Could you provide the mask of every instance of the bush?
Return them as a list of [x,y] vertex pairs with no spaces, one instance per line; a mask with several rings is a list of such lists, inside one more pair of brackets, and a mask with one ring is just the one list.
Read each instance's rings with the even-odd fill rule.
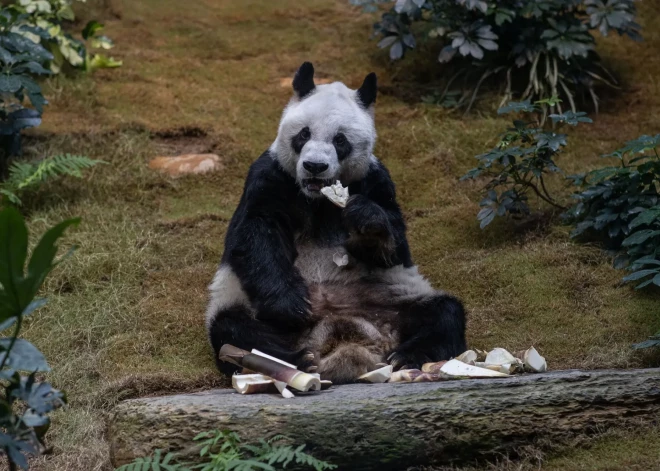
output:
[[[89,72],[99,68],[120,67],[122,63],[98,53],[93,54],[89,51],[95,49],[108,50],[114,46],[111,39],[98,33],[103,29],[103,25],[96,21],[91,21],[86,25],[81,34],[81,39],[76,38],[64,28],[64,23],[75,21],[75,14],[72,7],[73,0],[16,0],[13,9],[23,15],[22,22],[27,25],[38,28],[48,34],[31,34],[29,30],[24,30],[23,34],[34,42],[42,44],[53,56],[49,63],[49,67],[53,73],[58,73],[67,65],[73,68]],[[86,0],[74,0],[82,3]]]
[[[58,262],[53,262],[57,251],[56,241],[61,237],[66,228],[79,222],[76,218],[62,222],[45,233],[32,252],[25,271],[28,243],[28,233],[24,221],[16,209],[8,208],[0,212],[0,332],[13,328],[11,337],[0,338],[0,383],[4,390],[0,397],[0,452],[6,456],[11,470],[28,468],[26,454],[38,455],[44,447],[43,439],[50,423],[48,414],[66,402],[64,394],[52,388],[50,384],[38,380],[36,373],[50,370],[42,352],[28,341],[18,338],[25,318],[46,303],[45,299],[35,297],[45,278]],[[31,372],[28,376],[21,375],[19,371]]]
[[[0,156],[0,178],[6,171],[6,160],[10,156],[19,154],[21,150],[20,141],[20,130],[40,125],[43,107],[47,102],[42,93],[40,85],[35,81],[36,77],[50,75],[47,64],[53,57],[42,45],[27,38],[23,34],[47,36],[47,31],[35,26],[29,26],[26,22],[27,14],[19,13],[14,7],[0,8],[0,62],[3,72],[0,76],[0,153],[5,154]],[[35,109],[26,109],[23,104],[26,98]]]
[[[556,106],[557,99],[538,101],[533,104],[528,101],[510,104],[498,110],[499,114],[514,112],[523,112],[535,117],[532,121],[514,120],[513,127],[508,128],[494,148],[487,152],[476,157],[479,161],[478,167],[470,170],[460,180],[490,178],[484,188],[484,197],[480,203],[481,209],[477,216],[482,229],[492,222],[496,216],[511,215],[519,219],[530,214],[529,199],[530,193],[552,206],[562,210],[567,209],[557,202],[547,189],[546,180],[551,174],[561,173],[555,161],[567,143],[566,135],[558,133],[554,130],[544,130],[542,127],[548,107]],[[554,127],[561,124],[574,125],[591,122],[585,113],[568,111],[566,113],[550,115]]]
[[288,445],[277,445],[276,443],[286,438],[282,436],[277,436],[267,440],[261,440],[255,445],[242,444],[240,438],[236,433],[228,431],[213,431],[199,434],[194,440],[199,442],[200,450],[200,456],[203,460],[202,464],[177,463],[177,456],[174,452],[163,455],[159,449],[150,457],[137,459],[132,463],[119,467],[114,471],[137,471],[155,469],[161,469],[165,471],[227,471],[231,470],[240,471],[249,471],[253,470],[274,471],[285,468],[292,463],[312,468],[316,471],[335,469],[335,466],[317,459],[303,451],[306,445],[301,445],[295,448]]
[[[458,78],[472,85],[472,90],[466,89],[457,104],[471,106],[482,83],[495,75],[506,76],[506,90],[501,104],[510,100],[515,93],[522,100],[537,100],[550,96],[562,96],[576,113],[575,96],[589,93],[597,110],[598,102],[594,87],[598,83],[616,87],[616,82],[611,73],[603,67],[595,50],[594,30],[606,35],[611,31],[627,35],[636,40],[640,39],[639,25],[635,23],[636,9],[632,0],[396,0],[393,7],[382,15],[382,20],[374,25],[374,34],[382,37],[377,46],[388,49],[391,60],[401,59],[407,51],[416,48],[417,38],[440,44],[441,49],[438,56],[439,63],[450,63],[455,66],[447,88]],[[382,0],[350,0],[352,4],[375,10],[375,4],[386,3]],[[561,112],[561,107],[552,110]]]
[[[21,204],[17,192],[27,186],[42,182],[45,178],[61,174],[80,176],[80,170],[98,162],[83,158],[68,156],[58,156],[47,158],[36,164],[19,163],[9,164],[10,158],[21,154],[21,131],[28,128],[39,126],[44,107],[47,103],[38,82],[39,78],[61,72],[64,63],[88,72],[103,67],[116,67],[122,64],[100,54],[90,54],[90,48],[110,49],[113,41],[98,34],[104,26],[95,21],[89,22],[82,33],[82,40],[75,39],[63,29],[63,22],[75,19],[71,6],[72,0],[19,0],[16,4],[0,8],[0,65],[2,69],[0,76],[0,195],[4,196],[0,201],[8,200],[17,204]],[[27,103],[34,108],[26,108]]]
[[660,146],[660,134],[655,136],[644,136],[629,142],[622,148],[602,157],[615,159],[617,165],[604,167],[576,177],[576,183],[584,188],[574,196],[579,201],[566,213],[566,218],[577,227],[572,231],[572,237],[577,237],[600,240],[610,249],[623,251],[615,258],[615,267],[628,269],[634,272],[623,279],[627,282],[639,282],[637,289],[653,284],[660,287],[660,158],[657,151]]

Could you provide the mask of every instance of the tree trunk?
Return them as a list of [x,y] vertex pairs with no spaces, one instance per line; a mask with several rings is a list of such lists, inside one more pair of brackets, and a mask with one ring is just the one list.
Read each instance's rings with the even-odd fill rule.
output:
[[636,370],[562,371],[500,379],[468,380],[405,384],[347,385],[286,400],[275,395],[240,395],[231,390],[213,390],[201,393],[129,400],[118,405],[111,416],[108,429],[113,463],[119,465],[152,453],[154,449],[181,450],[190,457],[194,456],[191,440],[198,432],[216,429],[228,429],[238,432],[245,443],[282,433],[297,444],[307,443],[307,451],[344,469],[361,470],[401,469],[414,464],[460,462],[498,453],[513,452],[520,446],[538,442],[560,443],[577,435],[623,425],[632,420],[656,420],[660,411],[660,369]]

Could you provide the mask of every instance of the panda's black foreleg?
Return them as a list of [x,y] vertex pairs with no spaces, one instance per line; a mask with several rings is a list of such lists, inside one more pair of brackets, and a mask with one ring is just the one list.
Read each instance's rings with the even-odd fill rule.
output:
[[225,309],[217,314],[209,327],[209,336],[214,352],[217,369],[229,376],[240,368],[230,363],[220,361],[217,356],[222,345],[229,344],[248,351],[255,348],[263,352],[298,366],[310,352],[294,349],[296,332],[289,329],[285,331],[265,322],[259,320],[252,317],[246,308],[238,306],[233,308]]
[[465,337],[466,318],[464,308],[459,300],[446,294],[438,294],[432,297],[413,303],[400,312],[400,344],[388,357],[389,363],[393,365],[394,369],[411,368],[420,368],[423,363],[447,360],[458,355],[467,349]]
[[349,200],[342,214],[343,221],[349,233],[349,238],[346,243],[346,249],[354,256],[371,266],[375,266],[384,268],[393,266],[401,263],[396,254],[397,238],[395,227],[392,223],[390,214],[382,207],[363,195],[354,195]]

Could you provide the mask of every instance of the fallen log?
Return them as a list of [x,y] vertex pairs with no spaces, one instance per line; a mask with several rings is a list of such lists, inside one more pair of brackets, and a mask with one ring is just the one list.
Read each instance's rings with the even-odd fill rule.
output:
[[200,393],[129,400],[119,404],[110,416],[108,431],[113,464],[120,465],[152,453],[154,449],[181,450],[192,459],[195,455],[190,441],[198,432],[216,429],[228,429],[238,432],[245,443],[283,433],[296,444],[307,443],[307,451],[344,469],[367,470],[401,469],[414,464],[460,462],[499,453],[507,453],[540,440],[561,443],[578,435],[606,429],[642,419],[656,420],[660,411],[660,369],[630,370],[562,371],[497,379],[466,380],[408,384],[360,384],[343,386],[286,400],[275,395],[240,395],[231,390],[213,390]]

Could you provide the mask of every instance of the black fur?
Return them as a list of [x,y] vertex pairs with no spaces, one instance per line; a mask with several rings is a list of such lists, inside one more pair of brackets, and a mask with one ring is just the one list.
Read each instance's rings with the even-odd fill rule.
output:
[[293,89],[301,100],[312,92],[315,88],[315,84],[313,79],[314,75],[314,66],[309,62],[304,62],[300,67],[296,73],[293,80]]
[[248,350],[255,348],[288,362],[295,364],[299,363],[304,351],[293,351],[289,348],[296,340],[286,329],[276,323],[262,322],[252,318],[245,308],[237,307],[224,310],[221,316],[216,316],[210,326],[209,335],[216,357],[216,365],[220,371],[227,375],[231,375],[238,370],[238,367],[230,363],[220,361],[217,354],[223,344],[230,344]]
[[299,155],[304,145],[308,142],[311,137],[310,131],[308,127],[305,127],[297,134],[293,137],[291,142],[293,150]]
[[[324,198],[308,199],[300,190],[293,177],[287,174],[267,150],[250,168],[241,200],[228,228],[222,263],[230,266],[242,284],[256,317],[245,307],[230,308],[214,315],[209,330],[210,339],[216,354],[223,343],[228,343],[246,349],[256,348],[298,365],[304,352],[297,350],[298,338],[310,327],[311,317],[308,286],[294,265],[297,256],[295,236],[315,241],[317,245],[332,247],[343,244],[354,257],[370,266],[386,268],[401,264],[405,267],[413,266],[405,231],[405,223],[395,197],[395,187],[386,168],[379,162],[372,163],[366,177],[349,185],[350,198],[346,208],[340,209]],[[465,318],[462,306],[455,298],[439,294],[432,298],[407,305],[399,314],[400,346],[392,352],[392,360],[397,365],[420,365],[425,361],[447,359],[465,350]],[[218,363],[218,367],[225,372],[233,372],[233,367]]]
[[251,167],[241,200],[229,226],[225,242],[225,251],[222,261],[230,265],[240,280],[244,289],[257,310],[259,319],[269,322],[273,321],[291,328],[301,328],[309,316],[308,292],[304,281],[293,265],[297,254],[294,243],[294,231],[301,226],[300,215],[292,211],[291,202],[296,200],[298,192],[294,179],[285,173],[266,151]]
[[455,297],[439,294],[430,299],[414,303],[401,314],[401,343],[391,356],[390,361],[396,369],[403,368],[420,368],[423,363],[448,360],[464,352],[467,348],[465,337],[465,314],[462,304]]
[[339,161],[343,161],[347,157],[349,156],[352,151],[352,146],[344,134],[340,133],[334,137],[333,142],[337,155]]
[[377,94],[377,79],[376,74],[373,72],[367,75],[361,87],[357,91],[357,95],[358,99],[364,108],[368,108],[375,103]]
[[389,267],[401,264],[405,267],[411,267],[413,264],[408,243],[405,234],[406,226],[395,196],[395,186],[387,170],[381,162],[371,164],[369,171],[364,179],[349,185],[349,194],[352,195],[343,213],[344,223],[349,232],[350,237],[346,245],[347,250],[355,257],[375,266],[384,267]]

